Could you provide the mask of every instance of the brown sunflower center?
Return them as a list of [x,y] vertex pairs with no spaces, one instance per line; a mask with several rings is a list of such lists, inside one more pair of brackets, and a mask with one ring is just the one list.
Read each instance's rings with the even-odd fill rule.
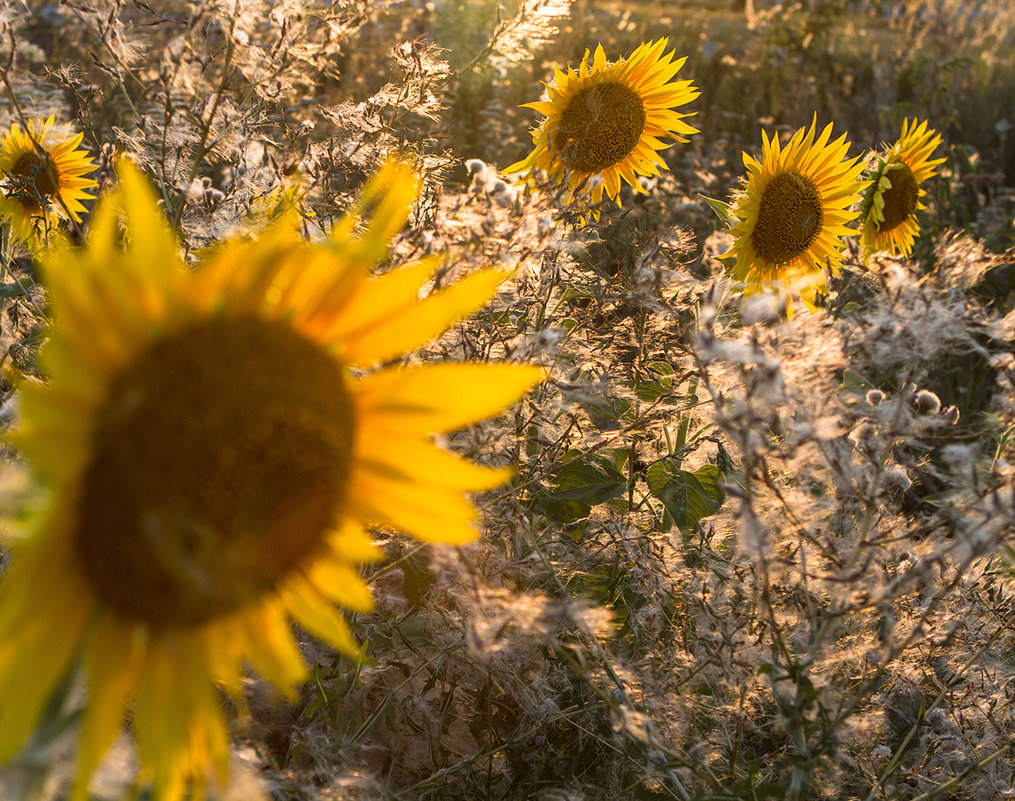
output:
[[154,344],[115,380],[94,427],[92,460],[83,477],[74,537],[77,555],[98,598],[124,617],[158,627],[192,627],[237,609],[273,590],[317,552],[340,512],[353,458],[354,412],[341,365],[318,346],[282,324],[258,319],[206,321]]
[[757,254],[766,261],[773,264],[784,263],[806,251],[820,232],[823,221],[823,208],[821,198],[816,186],[812,180],[795,172],[784,172],[775,177],[763,191],[759,206],[758,217],[751,236],[751,242]]
[[887,175],[891,183],[891,187],[883,193],[884,205],[884,220],[877,225],[879,231],[889,231],[904,223],[915,211],[917,206],[919,189],[915,176],[908,165],[902,164],[889,171]]
[[57,195],[59,188],[53,179],[56,169],[48,155],[44,157],[34,150],[22,154],[8,172],[8,195],[38,206]]
[[573,170],[592,173],[608,168],[622,161],[634,150],[644,130],[646,119],[646,112],[640,95],[628,86],[617,83],[603,83],[580,90],[568,103],[562,114],[553,145],[568,161]]

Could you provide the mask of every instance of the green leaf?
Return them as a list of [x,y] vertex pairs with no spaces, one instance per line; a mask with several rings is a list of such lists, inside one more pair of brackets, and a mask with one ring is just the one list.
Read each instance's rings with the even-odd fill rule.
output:
[[[647,402],[652,402],[665,395],[672,393],[674,385],[674,369],[669,363],[661,361],[654,361],[645,366],[648,378],[637,383],[636,392],[640,399]],[[633,382],[631,388],[635,388]]]
[[710,207],[726,228],[731,229],[737,224],[738,220],[733,214],[731,205],[720,200],[698,193],[698,197],[702,198]]
[[[575,543],[581,542],[584,537],[588,521],[584,520],[579,522],[569,525],[564,528],[564,533]],[[586,510],[585,515],[587,516],[588,512]]]
[[527,457],[531,461],[535,461],[538,457],[541,448],[539,440],[539,429],[534,425],[530,425],[526,431],[525,449]]
[[721,478],[725,479],[733,468],[734,464],[733,460],[726,449],[720,441],[717,445],[717,453],[714,460],[718,473]]
[[627,478],[616,469],[608,459],[594,455],[577,460],[566,465],[558,472],[555,478],[556,488],[549,495],[556,500],[578,500],[591,505],[603,503],[624,493],[627,486]]
[[622,427],[624,417],[630,413],[633,405],[630,401],[621,398],[586,395],[579,400],[579,404],[589,417],[590,421],[601,431],[615,430]]
[[628,448],[612,448],[603,450],[602,453],[609,458],[610,462],[616,470],[622,474],[628,462],[630,456],[630,452]]
[[625,494],[627,487],[627,478],[614,465],[609,455],[585,454],[573,449],[564,457],[573,459],[556,471],[551,484],[541,491],[535,492],[535,499],[547,517],[558,523],[569,524],[588,517],[592,506],[604,503]]
[[770,782],[755,783],[754,778],[746,778],[733,785],[731,792],[735,793],[737,797],[749,801],[762,801],[766,799],[785,799],[785,791],[777,784]]
[[29,296],[31,291],[35,287],[35,283],[29,278],[19,278],[7,283],[0,284],[0,300],[9,300],[21,296]]
[[[542,493],[537,496],[537,502],[549,520],[559,524],[568,525],[587,518],[591,512],[591,506],[581,501],[559,501],[548,494]],[[583,533],[576,538],[581,539]]]
[[720,483],[720,471],[716,465],[705,465],[692,472],[681,469],[668,459],[651,465],[646,473],[650,493],[660,500],[678,528],[685,534],[691,534],[702,519],[716,513],[725,499],[725,492]]
[[838,396],[841,401],[848,406],[854,406],[865,398],[866,393],[875,387],[865,377],[854,371],[847,369],[843,371],[842,382],[838,391]]
[[398,623],[397,627],[401,635],[410,641],[418,641],[425,638],[427,634],[427,628],[425,620],[422,616],[417,615],[413,615],[405,618]]
[[587,518],[594,507],[620,496],[627,490],[627,477],[613,464],[617,454],[583,454],[580,450],[567,451],[563,459],[571,459],[556,471],[549,485],[533,493],[535,501],[546,516],[555,523],[567,525]]

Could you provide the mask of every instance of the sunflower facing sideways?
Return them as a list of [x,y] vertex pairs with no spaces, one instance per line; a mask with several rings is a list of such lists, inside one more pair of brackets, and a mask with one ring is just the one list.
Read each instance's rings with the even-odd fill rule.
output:
[[673,50],[665,54],[668,38],[640,45],[631,56],[609,64],[602,46],[598,45],[590,62],[587,50],[577,72],[569,66],[566,72],[556,68],[554,83],[546,83],[546,99],[525,105],[545,115],[546,119],[531,133],[536,148],[524,159],[506,168],[503,172],[529,174],[536,170],[545,171],[552,184],[566,184],[565,203],[581,197],[597,205],[604,194],[616,201],[623,181],[643,192],[637,176],[655,176],[667,165],[657,152],[672,145],[663,139],[687,142],[685,136],[699,132],[682,120],[691,115],[672,110],[697,98],[699,93],[690,81],[671,81],[687,59],[673,60]]
[[865,260],[875,252],[887,251],[894,255],[910,256],[919,228],[916,212],[926,208],[920,200],[927,194],[922,185],[936,174],[936,169],[945,159],[930,160],[931,153],[941,144],[941,136],[925,122],[919,123],[915,118],[911,121],[904,120],[900,139],[883,155],[879,157],[869,185],[865,191],[861,207],[863,254]]
[[229,747],[219,687],[241,703],[242,665],[248,663],[291,697],[308,673],[288,620],[351,655],[358,648],[337,605],[353,611],[369,610],[372,598],[356,568],[382,555],[363,527],[384,525],[429,542],[460,543],[473,539],[478,512],[464,494],[503,484],[511,471],[477,466],[439,448],[430,438],[498,413],[544,377],[541,368],[517,364],[444,363],[378,367],[424,344],[488,300],[508,273],[486,269],[419,299],[435,263],[414,263],[372,278],[415,197],[416,179],[409,167],[389,161],[326,242],[309,245],[296,238],[290,221],[280,221],[252,241],[229,241],[195,270],[185,269],[149,184],[128,162],[119,165],[119,187],[96,208],[83,249],[61,243],[42,263],[56,321],[40,360],[51,381],[23,389],[22,420],[14,440],[51,491],[48,506],[13,545],[11,565],[0,582],[0,759],[11,759],[33,730],[54,690],[78,663],[87,679],[73,800],[86,799],[88,781],[130,712],[143,780],[151,780],[155,799],[203,798],[211,770],[221,784],[227,780]]
[[734,275],[748,294],[784,284],[812,308],[817,292],[826,286],[823,266],[836,273],[843,260],[841,236],[856,233],[846,225],[859,214],[849,209],[859,200],[863,185],[858,179],[863,167],[856,159],[846,160],[849,144],[843,135],[830,143],[831,123],[817,136],[815,119],[809,128],[799,128],[782,148],[776,134],[770,139],[763,133],[763,156],[761,162],[744,152],[744,163],[748,170],[745,186],[731,207],[733,246],[719,258],[735,256]]
[[86,190],[97,186],[97,182],[84,176],[98,168],[81,146],[83,134],[72,136],[55,124],[52,115],[44,122],[29,121],[26,129],[15,123],[0,142],[0,217],[11,229],[14,235],[24,244],[31,245],[50,228],[53,218],[71,219],[78,224],[85,209],[81,201],[94,198]]

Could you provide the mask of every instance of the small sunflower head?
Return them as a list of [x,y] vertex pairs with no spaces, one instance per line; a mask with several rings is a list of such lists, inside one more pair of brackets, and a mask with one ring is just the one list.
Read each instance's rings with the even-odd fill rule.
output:
[[818,136],[815,120],[810,127],[797,129],[784,148],[776,137],[769,138],[763,133],[763,156],[761,162],[745,153],[744,161],[748,174],[743,188],[729,209],[733,246],[723,257],[735,258],[734,277],[743,283],[746,293],[762,291],[774,285],[786,286],[812,307],[818,291],[825,287],[824,268],[836,272],[842,261],[842,237],[853,232],[846,224],[858,214],[850,209],[859,199],[862,186],[858,179],[862,168],[857,159],[846,159],[849,146],[844,134],[830,143],[831,123]]
[[526,105],[546,116],[532,133],[535,149],[524,159],[503,170],[531,178],[537,171],[545,172],[551,183],[564,188],[563,202],[600,203],[604,193],[616,202],[623,181],[643,192],[637,176],[657,176],[667,163],[658,153],[670,145],[664,139],[684,142],[697,130],[682,120],[691,115],[673,110],[695,99],[700,94],[690,81],[672,81],[686,59],[673,59],[673,52],[665,53],[667,38],[640,45],[629,57],[610,63],[600,44],[591,57],[587,50],[577,70],[569,66],[565,72],[556,68],[554,82],[546,84],[546,99]]
[[863,222],[862,237],[864,259],[869,258],[874,252],[886,251],[894,255],[910,256],[919,228],[917,212],[926,208],[921,199],[926,195],[925,182],[935,175],[938,167],[945,159],[930,159],[931,155],[941,142],[941,136],[924,122],[906,119],[903,124],[902,134],[897,142],[877,157],[876,166],[870,175],[870,182],[862,198],[860,218]]
[[84,177],[98,167],[81,147],[83,134],[70,135],[50,117],[44,122],[29,121],[26,129],[14,123],[0,141],[0,216],[19,240],[30,246],[37,244],[50,230],[55,219],[66,219],[80,222],[85,208],[81,201],[93,198],[86,190],[97,185],[94,180]]

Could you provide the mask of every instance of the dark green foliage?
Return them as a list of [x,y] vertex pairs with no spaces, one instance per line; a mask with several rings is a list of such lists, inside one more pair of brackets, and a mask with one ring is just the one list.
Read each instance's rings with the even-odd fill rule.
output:
[[662,524],[665,528],[668,521],[686,535],[692,534],[700,521],[718,511],[726,497],[719,468],[715,465],[705,465],[692,472],[675,467],[671,460],[662,460],[650,466],[647,472],[648,490],[663,503],[666,511]]

